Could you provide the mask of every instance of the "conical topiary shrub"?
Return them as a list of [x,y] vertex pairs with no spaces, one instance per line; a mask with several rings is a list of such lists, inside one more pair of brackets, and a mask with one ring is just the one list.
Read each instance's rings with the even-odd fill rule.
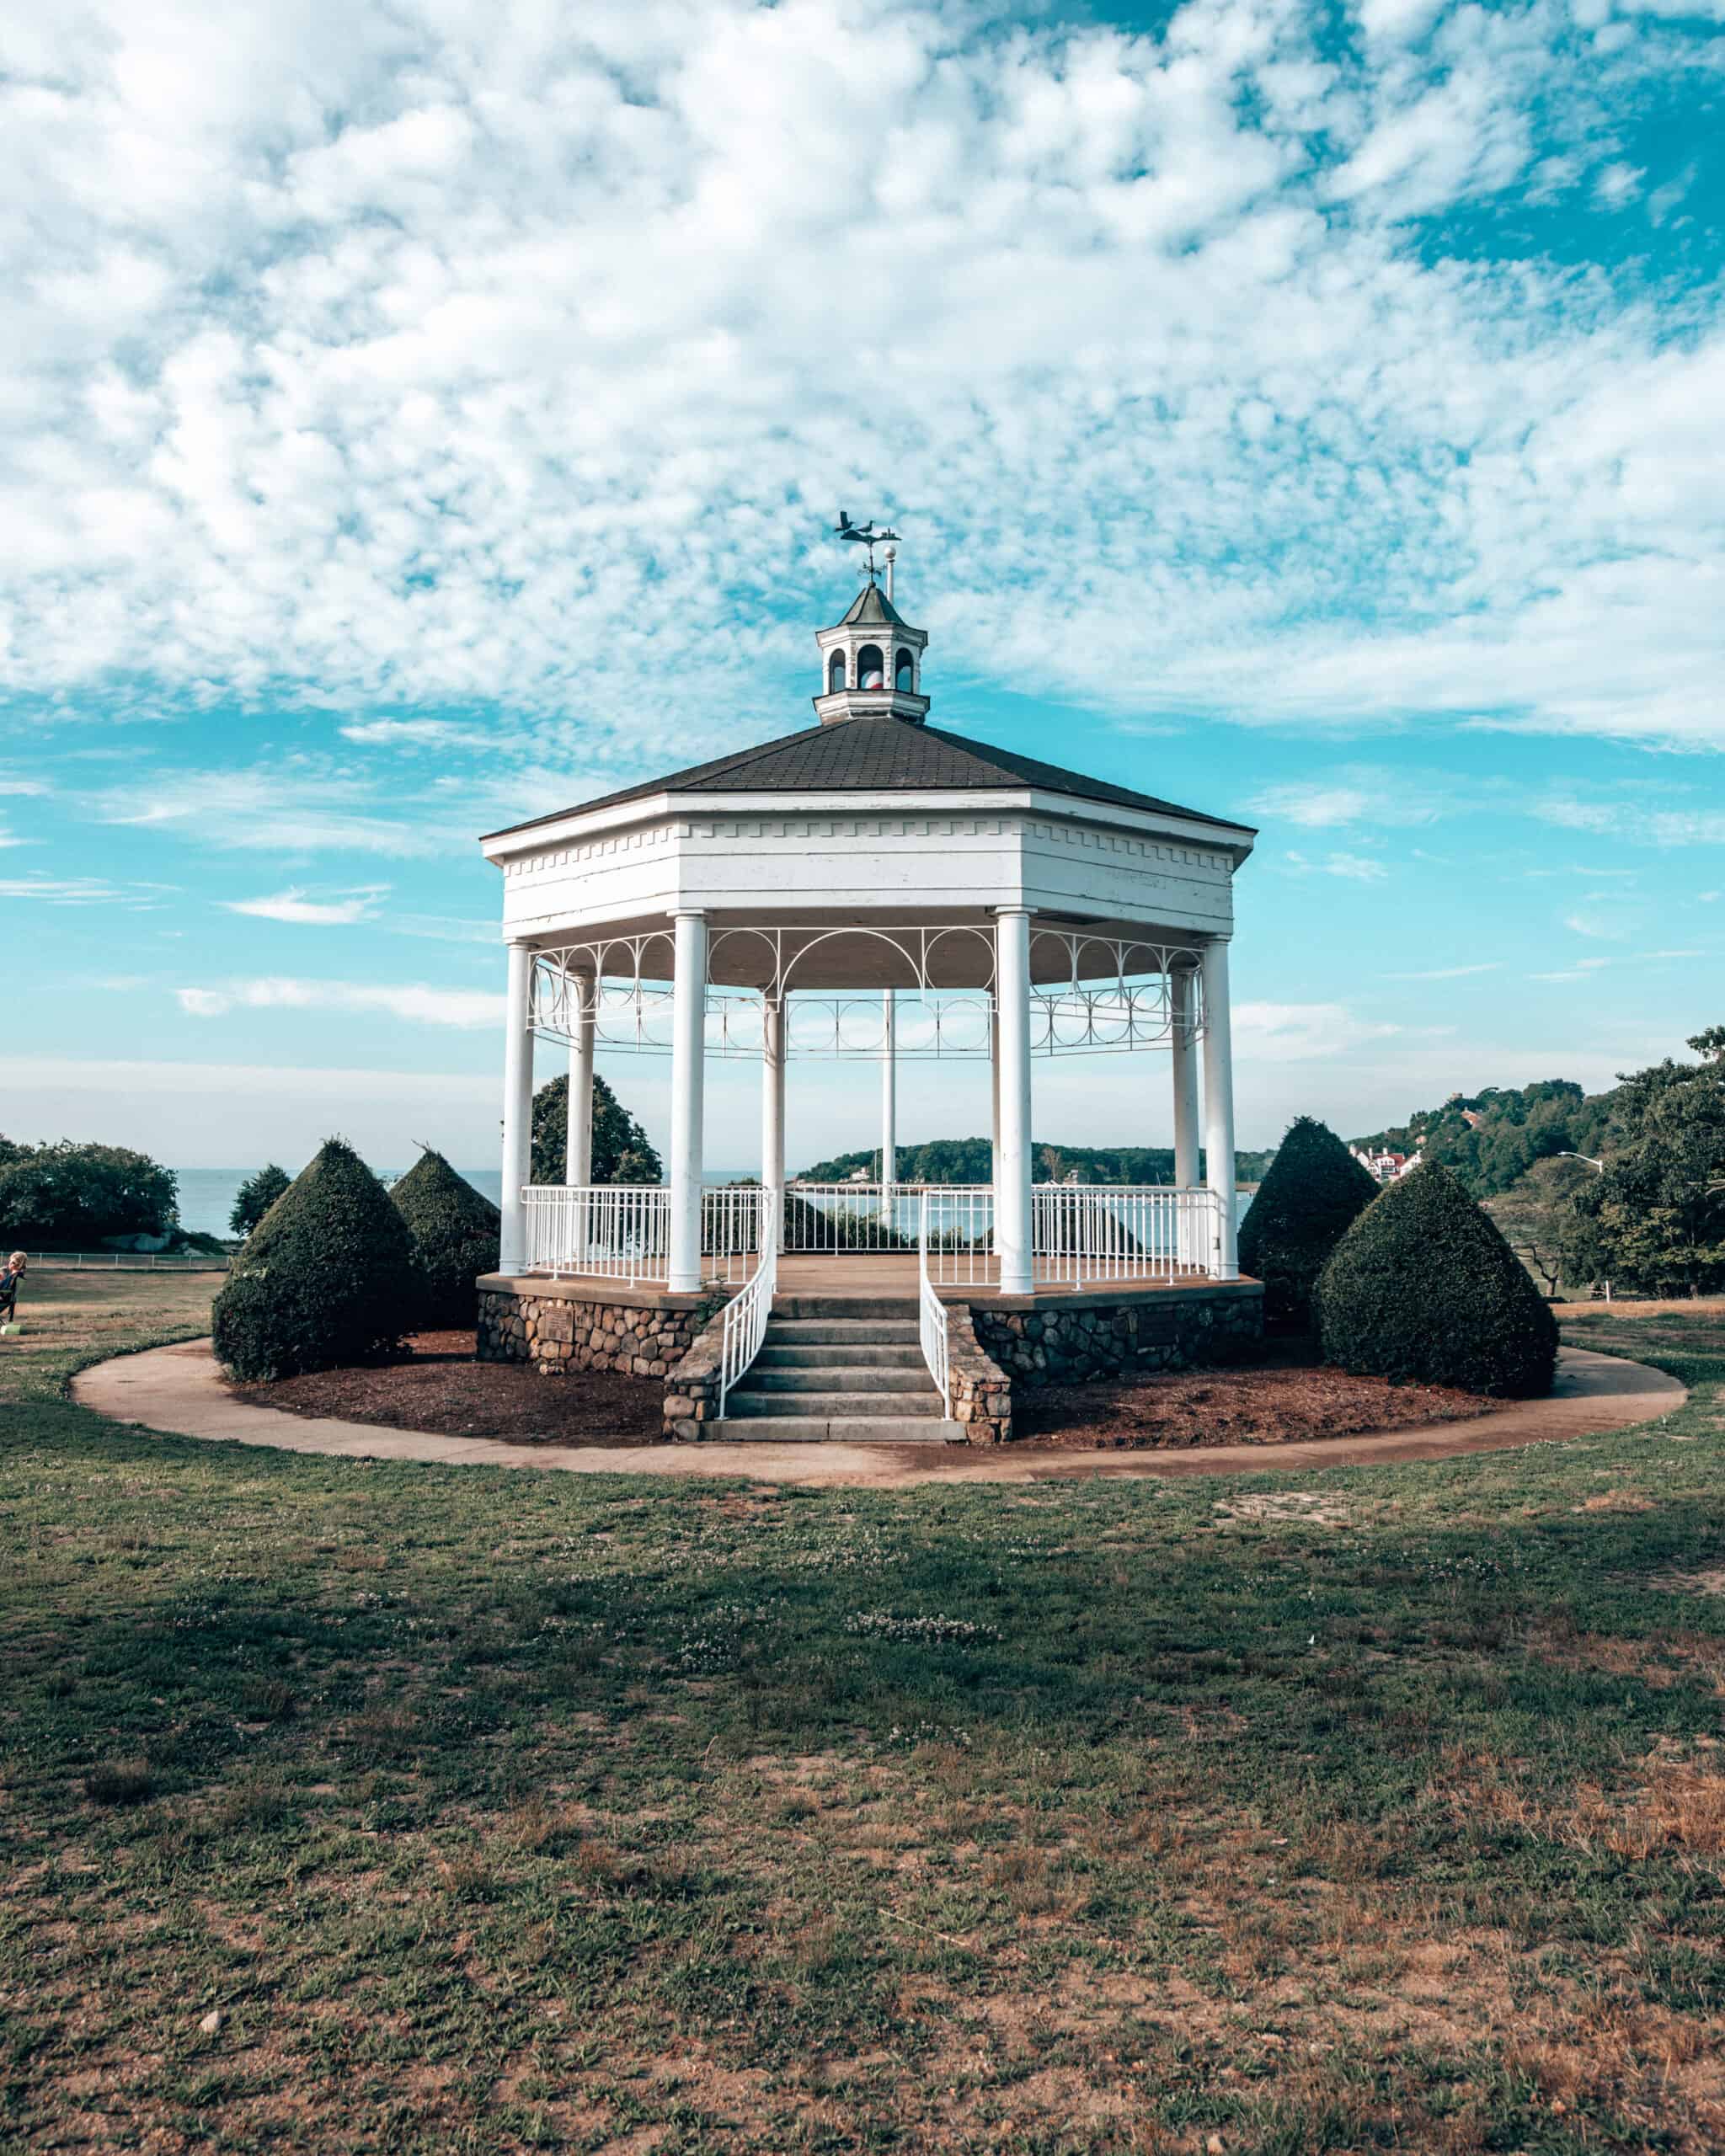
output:
[[1312,1300],[1325,1359],[1352,1372],[1450,1385],[1498,1396],[1530,1397],[1551,1390],[1558,1336],[1552,1312],[1494,1224],[1448,1171],[1435,1162],[1422,1166],[1383,1191],[1342,1238],[1319,1279]]
[[213,1331],[216,1355],[234,1375],[243,1380],[266,1380],[366,1360],[396,1345],[416,1321],[425,1294],[406,1222],[372,1172],[344,1140],[331,1138],[252,1233],[215,1301]]
[[440,1152],[427,1148],[415,1166],[393,1186],[388,1194],[409,1227],[425,1285],[419,1322],[427,1326],[469,1327],[476,1322],[476,1277],[497,1271],[499,1260],[500,1209],[451,1166]]
[[1292,1122],[1244,1217],[1238,1236],[1241,1270],[1264,1283],[1266,1321],[1303,1325],[1309,1321],[1312,1286],[1342,1237],[1362,1211],[1379,1196],[1379,1185],[1327,1125],[1306,1115]]

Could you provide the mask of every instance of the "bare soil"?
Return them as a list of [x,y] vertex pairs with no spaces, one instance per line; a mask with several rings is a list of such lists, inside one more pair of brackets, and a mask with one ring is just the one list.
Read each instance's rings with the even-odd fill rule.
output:
[[1260,1360],[1248,1366],[1181,1372],[1049,1387],[1021,1392],[1014,1398],[1014,1438],[1060,1449],[1189,1449],[1247,1444],[1271,1446],[1393,1429],[1409,1429],[1474,1418],[1501,1408],[1503,1402],[1451,1388],[1391,1382],[1316,1365],[1306,1342],[1273,1342]]
[[662,1437],[662,1383],[601,1370],[573,1370],[550,1377],[527,1365],[478,1362],[474,1331],[434,1331],[411,1337],[400,1359],[229,1387],[238,1399],[306,1417],[330,1417],[402,1429],[533,1444],[659,1442]]

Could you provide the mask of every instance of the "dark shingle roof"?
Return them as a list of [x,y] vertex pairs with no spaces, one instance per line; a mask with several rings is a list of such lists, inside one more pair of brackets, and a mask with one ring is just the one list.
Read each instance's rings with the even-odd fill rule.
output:
[[838,626],[878,625],[903,626],[903,618],[876,584],[871,581],[864,584]]
[[1179,816],[1220,827],[1247,828],[1142,792],[924,725],[887,717],[816,725],[751,749],[745,750],[508,828],[526,830],[569,815],[622,804],[661,793],[963,791],[1031,787],[1082,799]]

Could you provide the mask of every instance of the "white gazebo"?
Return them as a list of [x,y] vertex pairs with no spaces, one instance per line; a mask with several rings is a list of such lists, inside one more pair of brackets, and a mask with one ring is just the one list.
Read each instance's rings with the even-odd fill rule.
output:
[[[718,1279],[737,1289],[734,1356],[752,1355],[773,1296],[805,1257],[915,1256],[925,1302],[1018,1299],[1237,1278],[1228,977],[1233,876],[1254,842],[1250,828],[930,726],[923,670],[927,638],[895,607],[890,553],[883,590],[871,552],[867,579],[839,622],[820,631],[815,723],[798,732],[486,836],[483,850],[502,871],[508,954],[501,1275],[511,1279],[579,1278],[680,1298]],[[1109,1188],[1033,1181],[1032,1070],[1039,1056],[1153,1051],[1168,1055],[1175,1164],[1172,1185]],[[985,1185],[923,1192],[895,1177],[895,1068],[901,1059],[963,1054],[991,1061],[995,1103],[991,1177]],[[871,1065],[879,1087],[879,1175],[842,1187],[786,1186],[783,1132],[787,1064],[819,1054]],[[665,1186],[592,1186],[591,1083],[595,1047],[669,1054],[672,1102]],[[709,1056],[757,1060],[761,1089],[760,1186],[720,1191],[703,1186],[703,1072]],[[570,1083],[566,1182],[536,1187],[529,1177],[535,1039],[566,1043]],[[1142,1097],[1135,1059],[1120,1064],[1125,1098]]]

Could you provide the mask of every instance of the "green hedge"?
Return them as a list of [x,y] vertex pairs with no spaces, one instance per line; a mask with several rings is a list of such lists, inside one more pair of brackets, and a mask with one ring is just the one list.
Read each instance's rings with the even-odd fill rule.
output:
[[1290,1124],[1241,1225],[1238,1257],[1242,1272],[1264,1283],[1266,1321],[1303,1325],[1308,1322],[1313,1285],[1344,1233],[1380,1193],[1376,1181],[1324,1123],[1303,1115]]
[[425,1296],[407,1225],[376,1177],[344,1141],[332,1138],[261,1220],[241,1251],[213,1306],[215,1349],[219,1359],[240,1380],[265,1380],[367,1360],[396,1346],[416,1322]]
[[1349,1371],[1450,1385],[1493,1396],[1525,1398],[1550,1392],[1558,1337],[1553,1313],[1496,1226],[1445,1167],[1429,1162],[1387,1187],[1344,1235],[1317,1283],[1314,1303],[1324,1358]]
[[441,1154],[426,1149],[415,1166],[393,1187],[389,1195],[408,1225],[425,1288],[419,1322],[428,1326],[468,1327],[476,1324],[476,1277],[499,1269],[500,1218],[499,1209],[452,1168]]

